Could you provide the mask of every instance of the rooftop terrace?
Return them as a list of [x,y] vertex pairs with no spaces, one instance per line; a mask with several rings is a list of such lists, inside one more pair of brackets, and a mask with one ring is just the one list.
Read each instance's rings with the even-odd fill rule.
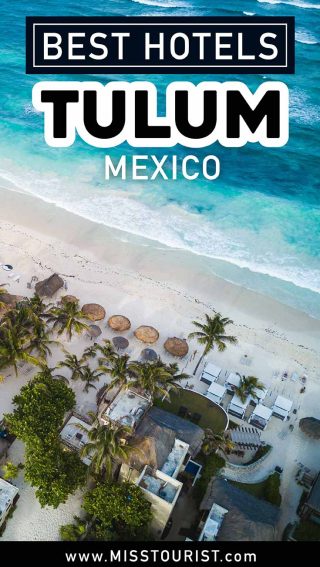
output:
[[5,517],[7,512],[12,504],[15,498],[19,491],[18,488],[5,481],[4,479],[0,478],[0,522]]
[[108,407],[101,413],[101,420],[107,424],[111,421],[116,422],[124,426],[128,426],[135,428],[147,410],[150,406],[150,401],[133,390],[121,390],[115,397]]
[[[89,442],[88,433],[91,430],[92,426],[86,422],[76,416],[72,415],[63,428],[60,433],[60,437],[65,444],[78,451],[79,451]],[[87,456],[82,459],[83,462],[88,465],[91,463],[91,458]]]

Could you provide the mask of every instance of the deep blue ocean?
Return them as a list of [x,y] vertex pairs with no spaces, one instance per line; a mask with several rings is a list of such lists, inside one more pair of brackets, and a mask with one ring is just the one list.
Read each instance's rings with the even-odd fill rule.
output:
[[[26,191],[94,221],[155,240],[155,247],[163,244],[207,256],[210,269],[227,279],[270,295],[320,318],[320,228],[319,141],[320,133],[319,112],[320,4],[318,0],[134,0],[56,1],[13,0],[0,3],[0,92],[1,96],[0,153],[0,186]],[[290,89],[290,140],[286,147],[271,149],[252,143],[238,149],[222,147],[218,144],[200,151],[177,147],[168,152],[180,155],[196,154],[200,157],[210,153],[217,155],[221,161],[221,175],[216,182],[201,180],[190,183],[184,180],[145,182],[115,180],[106,182],[104,178],[104,157],[107,151],[90,147],[79,139],[71,148],[54,149],[46,146],[43,137],[43,115],[33,109],[31,101],[32,86],[39,80],[73,80],[72,76],[26,76],[24,71],[25,43],[25,16],[62,15],[118,16],[129,15],[221,15],[294,15],[296,19],[296,75],[214,76],[213,80],[242,80],[253,90],[265,80],[283,80]],[[160,111],[163,110],[165,86],[174,79],[190,80],[190,76],[147,76],[160,90]],[[114,157],[126,153],[153,153],[133,149],[126,145],[112,149],[109,153]],[[143,76],[97,76],[93,79],[103,82],[111,80],[137,80]],[[206,78],[198,75],[193,78],[195,84]],[[88,75],[76,79],[88,80]]]

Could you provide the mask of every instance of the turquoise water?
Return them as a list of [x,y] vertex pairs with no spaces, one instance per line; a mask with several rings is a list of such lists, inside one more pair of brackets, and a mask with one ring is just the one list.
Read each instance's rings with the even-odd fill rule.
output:
[[[94,6],[81,0],[52,1],[13,0],[0,6],[0,66],[1,118],[0,133],[0,186],[22,189],[92,220],[152,239],[175,248],[182,248],[208,257],[208,268],[227,279],[270,295],[320,318],[320,208],[318,142],[320,134],[319,105],[320,2],[315,0],[228,0],[224,2],[207,0],[95,0]],[[218,144],[202,150],[190,150],[179,147],[169,151],[183,157],[191,152],[201,157],[212,152],[221,159],[221,175],[217,181],[157,181],[150,183],[114,180],[106,182],[104,178],[104,150],[90,147],[79,139],[71,148],[53,149],[45,145],[43,138],[43,116],[34,110],[31,103],[31,90],[34,83],[47,77],[24,75],[24,23],[27,15],[243,15],[294,15],[296,19],[296,76],[214,76],[215,80],[243,80],[253,89],[267,79],[284,80],[290,89],[290,142],[283,148],[271,149],[249,144],[242,148],[223,148]],[[165,85],[174,79],[191,77],[149,76],[160,89],[160,111],[163,107]],[[133,149],[125,145],[108,152],[114,157],[126,153],[169,153],[165,150],[154,152]],[[94,80],[138,79],[143,76],[100,76]],[[193,82],[198,82],[205,77],[196,76]],[[71,75],[59,79],[72,80]]]

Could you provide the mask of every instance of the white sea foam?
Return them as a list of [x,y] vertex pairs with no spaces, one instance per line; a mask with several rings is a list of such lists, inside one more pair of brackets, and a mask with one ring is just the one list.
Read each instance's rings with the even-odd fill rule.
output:
[[[66,210],[94,222],[148,239],[171,248],[181,249],[206,257],[227,262],[231,265],[247,269],[254,273],[270,276],[308,290],[320,293],[320,270],[308,260],[293,256],[293,251],[286,249],[281,232],[271,228],[262,230],[260,234],[254,236],[254,247],[252,247],[252,231],[241,227],[235,227],[231,230],[223,231],[216,227],[214,223],[197,214],[176,205],[169,204],[153,208],[137,199],[140,188],[136,188],[136,198],[122,190],[108,190],[100,191],[90,188],[91,193],[89,199],[87,185],[79,180],[76,187],[63,178],[35,178],[34,172],[20,178],[14,174],[0,171],[0,179],[6,180],[5,184],[0,181],[0,185],[10,186],[30,193],[49,203],[53,203]],[[274,248],[270,250],[270,238],[274,243]],[[63,185],[64,191],[60,191]]]
[[294,6],[298,8],[319,10],[320,8],[320,4],[315,4],[308,2],[303,1],[305,0],[256,0],[260,3],[277,4],[283,4],[291,6]]
[[243,10],[243,14],[246,15],[250,16],[254,16],[256,14],[254,12],[244,11]]
[[190,5],[182,1],[178,0],[132,0],[133,2],[145,5],[150,6],[165,8],[177,8],[190,7]]
[[319,43],[318,39],[312,34],[308,31],[304,30],[297,30],[295,34],[295,40],[300,43],[313,45]]

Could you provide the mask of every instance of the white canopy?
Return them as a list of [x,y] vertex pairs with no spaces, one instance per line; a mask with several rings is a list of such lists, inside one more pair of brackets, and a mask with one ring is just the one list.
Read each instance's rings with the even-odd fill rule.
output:
[[240,385],[240,381],[241,379],[239,375],[231,372],[227,378],[226,381],[226,383],[237,387]]
[[225,387],[221,385],[216,383],[217,382],[212,382],[208,389],[207,393],[207,397],[218,398],[220,402],[226,391],[226,389]]
[[269,420],[272,414],[272,409],[271,409],[267,407],[262,404],[258,404],[255,408],[253,412],[252,417],[255,416],[263,419],[267,421]]
[[284,397],[280,396],[278,396],[275,401],[274,405],[274,409],[279,408],[288,412],[291,410],[293,403],[292,401]]
[[241,400],[235,393],[233,397],[231,400],[230,405],[235,406],[237,407],[245,410],[247,407],[250,401],[250,400],[248,397],[243,403]]
[[255,392],[256,395],[258,400],[261,401],[265,399],[268,389],[266,388],[262,389],[256,389]]
[[205,365],[204,372],[216,378],[218,378],[221,372],[221,368],[217,366],[212,363],[209,362]]

